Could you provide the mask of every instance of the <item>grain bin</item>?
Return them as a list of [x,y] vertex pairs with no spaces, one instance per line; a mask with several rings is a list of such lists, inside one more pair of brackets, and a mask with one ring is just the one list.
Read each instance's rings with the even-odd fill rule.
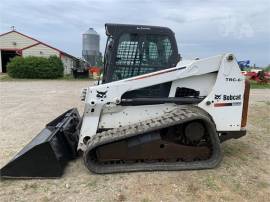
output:
[[100,44],[100,38],[99,34],[92,28],[89,28],[84,34],[83,32],[82,41],[83,48],[82,51],[82,55],[85,60],[92,66],[93,66],[97,65],[97,61],[100,56],[100,50],[99,52]]

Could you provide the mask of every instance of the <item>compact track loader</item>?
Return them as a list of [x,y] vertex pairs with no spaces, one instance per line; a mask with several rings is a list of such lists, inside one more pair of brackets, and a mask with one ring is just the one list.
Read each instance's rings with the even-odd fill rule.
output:
[[85,103],[84,113],[81,118],[76,109],[70,109],[47,125],[34,139],[5,166],[1,170],[1,176],[9,178],[45,177],[60,177],[67,162],[77,157],[81,152],[86,168],[95,173],[108,173],[138,171],[206,169],[213,168],[218,165],[222,158],[220,143],[226,140],[246,135],[246,128],[249,93],[249,83],[244,80],[234,55],[229,53],[203,59],[183,61],[179,55],[174,34],[169,28],[152,26],[109,24],[105,24],[106,32],[108,38],[104,58],[104,75],[97,85],[88,87],[82,90],[81,98]]

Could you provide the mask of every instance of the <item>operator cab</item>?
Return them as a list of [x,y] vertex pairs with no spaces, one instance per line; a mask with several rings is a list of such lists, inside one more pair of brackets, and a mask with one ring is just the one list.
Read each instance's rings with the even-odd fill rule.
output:
[[173,67],[180,61],[180,54],[179,56],[175,37],[173,31],[166,27],[138,25],[112,24],[105,24],[106,34],[108,37],[104,57],[104,73],[102,83],[106,83],[136,76]]

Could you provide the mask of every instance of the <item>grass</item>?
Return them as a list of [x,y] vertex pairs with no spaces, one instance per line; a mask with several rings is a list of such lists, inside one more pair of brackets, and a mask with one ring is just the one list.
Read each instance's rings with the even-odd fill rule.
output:
[[4,73],[0,74],[0,82],[3,81],[27,81],[32,80],[36,81],[45,80],[60,80],[75,81],[85,81],[92,80],[92,78],[76,78],[76,79],[71,75],[65,75],[61,78],[55,79],[33,79],[13,78],[11,77],[7,74],[2,74]]
[[1,75],[0,73],[0,81],[8,81],[15,80],[7,75],[9,74],[6,74],[2,73]]
[[96,187],[97,185],[97,181],[95,180],[88,182],[86,186],[91,187]]
[[270,187],[270,184],[268,182],[260,181],[259,181],[257,185],[259,189],[266,189]]
[[25,190],[32,189],[36,190],[38,188],[38,184],[36,183],[32,183],[28,184],[24,184],[23,188],[21,189]]
[[270,89],[270,83],[264,84],[257,83],[256,81],[250,81],[251,87],[251,89]]
[[234,192],[239,192],[237,193],[242,192],[242,188],[240,183],[238,181],[234,180],[233,179],[232,187],[231,187]]
[[214,190],[218,191],[219,189],[219,188],[216,184],[215,180],[213,176],[208,176],[204,181],[204,182],[206,185],[210,190]]

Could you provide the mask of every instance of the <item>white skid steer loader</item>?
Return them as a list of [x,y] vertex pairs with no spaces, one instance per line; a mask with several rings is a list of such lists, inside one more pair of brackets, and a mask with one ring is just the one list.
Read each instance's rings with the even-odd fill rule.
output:
[[20,152],[5,166],[1,170],[1,176],[7,178],[60,177],[67,162],[82,153],[85,165],[91,171],[95,173],[107,173],[137,171],[205,169],[212,168],[218,165],[222,158],[220,143],[226,140],[246,135],[246,128],[249,93],[249,84],[242,75],[234,55],[229,53],[207,58],[186,61],[182,60],[178,52],[174,34],[170,29],[163,27],[135,25],[106,24],[107,44],[104,56],[104,75],[97,85],[83,89],[81,98],[85,103],[84,113],[81,118],[76,109],[69,110],[51,122]]

